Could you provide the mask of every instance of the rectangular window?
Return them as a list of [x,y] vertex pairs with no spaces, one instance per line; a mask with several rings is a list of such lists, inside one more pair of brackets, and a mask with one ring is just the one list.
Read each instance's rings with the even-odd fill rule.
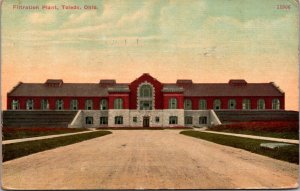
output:
[[206,116],[203,116],[199,117],[199,124],[207,124],[207,117]]
[[89,116],[87,117],[86,118],[86,124],[93,124],[93,117]]
[[137,122],[137,117],[133,117],[133,122],[137,123],[135,122]]
[[185,116],[185,124],[193,124],[193,117],[189,116]]
[[104,124],[102,125],[107,124],[108,124],[108,117],[100,117],[100,124]]
[[155,117],[156,124],[157,123],[159,123],[160,119],[159,117]]
[[152,110],[152,101],[140,101],[140,110]]
[[116,116],[115,119],[115,124],[123,124],[123,117],[121,116]]
[[178,123],[178,119],[177,116],[170,116],[169,119],[169,124],[177,124]]

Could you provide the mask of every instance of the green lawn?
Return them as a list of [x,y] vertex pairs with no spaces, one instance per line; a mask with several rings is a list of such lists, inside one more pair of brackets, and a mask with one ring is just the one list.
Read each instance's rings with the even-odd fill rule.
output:
[[211,131],[223,132],[232,133],[243,134],[252,135],[268,137],[281,138],[287,139],[291,139],[298,140],[299,138],[299,132],[279,132],[261,131],[247,130],[243,130],[235,129],[237,130],[231,129],[223,129],[219,130],[216,128],[214,129],[207,129]]
[[295,144],[290,146],[282,147],[274,150],[262,148],[260,146],[261,143],[272,143],[273,141],[258,140],[256,139],[244,138],[226,135],[222,135],[203,132],[195,131],[181,131],[180,134],[181,134],[197,138],[202,139],[213,142],[218,144],[225,145],[229,146],[246,150],[255,153],[267,156],[273,158],[294,163],[299,164],[299,145]]
[[83,128],[49,128],[45,127],[35,128],[13,128],[9,127],[7,128],[3,128],[2,131],[2,135],[3,135],[2,139],[4,140],[19,139],[33,137],[43,136],[59,134],[72,133],[86,131],[89,129]]
[[278,138],[291,139],[295,139],[295,140],[299,139],[299,121],[247,121],[249,122],[244,122],[226,123],[219,125],[211,127],[207,130],[209,130],[221,132],[236,133],[241,134],[245,134],[261,136]]
[[72,135],[47,139],[32,141],[8,144],[2,145],[3,159],[4,162],[10,160],[14,159],[42,151],[51,149],[76,143],[95,138],[103,136],[112,133],[109,131],[92,131],[92,132],[80,134]]

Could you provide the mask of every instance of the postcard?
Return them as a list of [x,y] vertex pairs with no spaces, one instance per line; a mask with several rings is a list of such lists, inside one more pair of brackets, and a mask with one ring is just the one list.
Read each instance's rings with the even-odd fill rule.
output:
[[299,77],[298,58],[299,36],[299,2],[294,0],[102,0],[2,0],[1,5],[1,53],[2,163],[1,185],[4,190],[95,189],[294,189],[299,186]]

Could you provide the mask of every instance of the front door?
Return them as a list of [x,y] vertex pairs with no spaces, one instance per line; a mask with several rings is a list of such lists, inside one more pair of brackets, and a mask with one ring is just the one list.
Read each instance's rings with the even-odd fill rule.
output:
[[143,117],[143,127],[149,127],[149,120],[150,122],[149,118],[150,117]]

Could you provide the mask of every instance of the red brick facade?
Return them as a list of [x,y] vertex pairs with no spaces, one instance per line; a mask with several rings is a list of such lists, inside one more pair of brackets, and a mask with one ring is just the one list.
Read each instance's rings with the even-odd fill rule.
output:
[[[275,99],[279,99],[279,109],[285,110],[285,96],[283,92],[272,83],[253,84],[249,84],[245,81],[242,81],[241,86],[229,83],[225,84],[185,84],[181,85],[180,83],[168,84],[163,84],[148,74],[144,74],[129,84],[121,84],[125,90],[123,91],[118,90],[118,84],[110,85],[117,90],[107,90],[110,86],[109,84],[105,87],[97,91],[101,93],[91,92],[92,96],[86,96],[89,94],[89,90],[82,89],[76,89],[76,84],[65,84],[61,81],[59,85],[55,86],[44,87],[43,84],[28,84],[22,83],[15,87],[12,91],[8,93],[7,100],[7,109],[12,110],[13,100],[18,101],[18,109],[23,110],[27,109],[26,104],[27,100],[32,99],[33,101],[33,110],[40,110],[42,99],[48,100],[49,106],[49,110],[57,110],[56,100],[63,100],[63,110],[70,110],[70,104],[71,100],[78,100],[78,109],[82,110],[86,109],[85,104],[86,100],[92,100],[93,104],[93,110],[100,110],[100,103],[102,99],[106,99],[108,102],[108,109],[114,109],[114,105],[115,99],[119,98],[122,99],[122,109],[137,109],[138,95],[138,87],[145,82],[152,85],[154,94],[154,105],[153,109],[169,109],[169,100],[172,98],[176,98],[177,102],[177,109],[184,109],[184,99],[190,99],[192,103],[192,110],[199,110],[199,103],[200,99],[206,100],[207,108],[205,109],[213,109],[214,100],[219,99],[221,102],[221,109],[228,109],[228,101],[231,99],[235,100],[236,104],[235,109],[243,109],[243,99],[249,99],[251,109],[258,109],[258,100],[263,99],[265,103],[265,109],[274,109],[273,103]],[[208,96],[205,90],[213,91],[209,88],[217,87],[221,90],[215,94],[219,95],[209,94]],[[99,85],[95,84],[91,84],[97,89]],[[61,88],[59,91],[53,88]],[[224,87],[224,92],[222,92],[222,87]],[[67,92],[63,92],[65,87]],[[57,96],[54,92],[59,92]]]

